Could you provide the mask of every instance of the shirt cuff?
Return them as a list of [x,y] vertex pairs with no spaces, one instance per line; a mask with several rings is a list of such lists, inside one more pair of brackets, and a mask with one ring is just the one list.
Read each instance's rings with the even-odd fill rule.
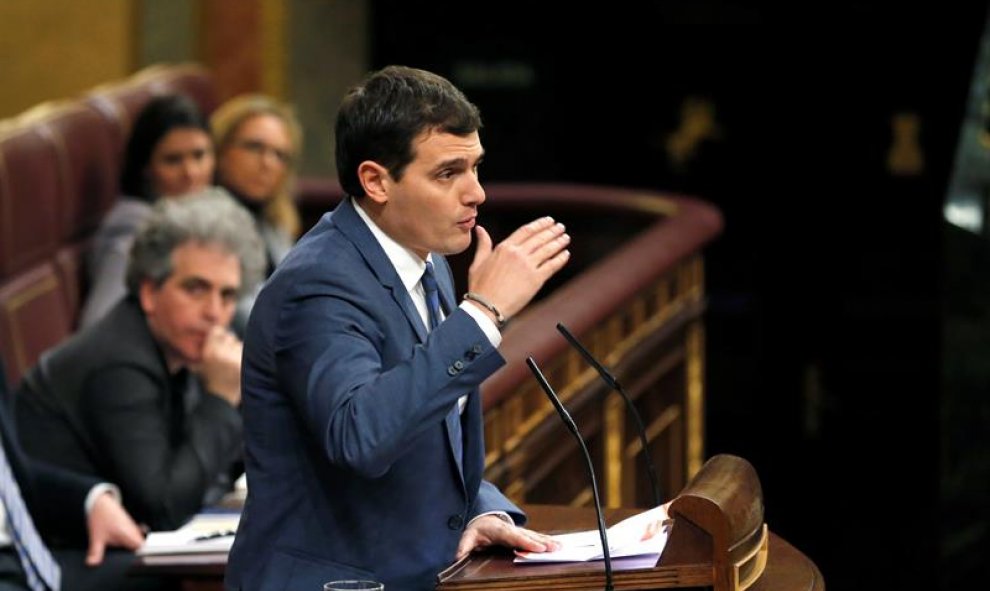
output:
[[489,511],[478,515],[473,518],[468,522],[468,526],[479,518],[490,515],[493,515],[511,525],[514,525],[514,520],[506,512],[502,511]]
[[101,483],[94,486],[87,495],[84,504],[85,514],[88,516],[94,505],[97,499],[101,495],[108,492],[119,502],[121,501],[121,494],[119,488],[115,485],[108,483]]
[[474,319],[491,343],[493,347],[498,348],[502,339],[502,335],[494,321],[489,317],[487,313],[468,301],[462,301],[460,307]]

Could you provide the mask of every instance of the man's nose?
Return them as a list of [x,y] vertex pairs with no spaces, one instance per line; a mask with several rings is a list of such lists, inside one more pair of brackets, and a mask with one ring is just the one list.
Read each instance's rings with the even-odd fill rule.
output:
[[203,317],[213,323],[219,322],[222,317],[225,304],[223,296],[218,292],[216,293],[211,293],[205,300],[203,304]]
[[479,177],[476,172],[472,174],[468,175],[468,186],[465,187],[464,198],[464,203],[467,205],[471,205],[475,206],[480,205],[486,200],[486,194]]

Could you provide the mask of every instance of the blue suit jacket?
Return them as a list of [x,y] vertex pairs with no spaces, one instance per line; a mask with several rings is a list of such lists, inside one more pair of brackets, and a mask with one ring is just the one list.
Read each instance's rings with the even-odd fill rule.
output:
[[19,443],[12,410],[13,402],[7,388],[2,366],[0,366],[0,438],[12,472],[34,523],[47,544],[54,544],[62,546],[84,547],[87,541],[86,518],[84,503],[89,491],[100,482],[91,477],[73,473],[37,460],[26,455]]
[[[340,579],[376,579],[392,591],[434,588],[436,573],[451,562],[465,525],[473,516],[492,510],[506,511],[520,524],[525,516],[482,477],[484,452],[479,384],[505,362],[472,318],[456,306],[451,275],[445,259],[434,255],[446,320],[430,335],[390,261],[349,200],[344,202],[304,236],[270,279],[256,301],[246,335],[242,380],[248,497],[227,567],[227,588],[248,590],[319,589],[324,582]],[[449,423],[460,419],[463,433],[463,469],[458,463]],[[451,411],[459,396],[470,394],[462,417]]]

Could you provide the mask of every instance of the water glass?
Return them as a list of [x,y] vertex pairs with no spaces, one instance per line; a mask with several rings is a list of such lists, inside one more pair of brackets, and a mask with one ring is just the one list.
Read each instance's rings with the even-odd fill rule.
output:
[[363,580],[347,580],[343,581],[333,581],[324,584],[323,591],[384,591],[384,585],[378,582]]

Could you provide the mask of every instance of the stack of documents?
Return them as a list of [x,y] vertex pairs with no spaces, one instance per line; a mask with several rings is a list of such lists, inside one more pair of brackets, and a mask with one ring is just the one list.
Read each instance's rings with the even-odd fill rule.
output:
[[[649,557],[655,556],[654,564],[662,552],[668,538],[669,522],[666,506],[659,506],[626,519],[607,529],[607,536],[611,558],[638,556]],[[562,546],[557,551],[540,553],[517,551],[514,563],[578,562],[600,560],[604,558],[598,529],[552,536]]]
[[240,514],[235,512],[228,513],[200,513],[178,530],[163,532],[153,532],[148,535],[142,547],[136,553],[141,556],[171,554],[191,554],[221,552],[228,552],[233,542],[235,533],[239,522]]

